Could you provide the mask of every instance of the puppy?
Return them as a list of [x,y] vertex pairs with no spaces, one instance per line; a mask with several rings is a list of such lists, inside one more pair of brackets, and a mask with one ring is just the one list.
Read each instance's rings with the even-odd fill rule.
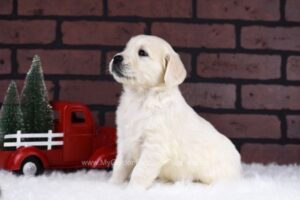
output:
[[110,63],[109,69],[115,80],[123,85],[123,91],[117,111],[117,157],[113,168],[113,172],[110,182],[115,183],[122,183],[130,177],[129,186],[144,188],[148,188],[156,178],[168,181],[190,180],[210,184],[215,182],[234,178],[240,176],[241,166],[240,155],[230,140],[220,133],[207,121],[198,115],[185,101],[179,90],[178,85],[182,83],[186,76],[186,70],[178,55],[166,41],[155,36],[137,35],[128,42],[124,51],[116,55]]

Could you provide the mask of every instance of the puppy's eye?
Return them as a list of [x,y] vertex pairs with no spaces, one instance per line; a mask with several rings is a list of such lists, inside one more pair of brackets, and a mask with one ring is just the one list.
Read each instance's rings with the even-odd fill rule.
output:
[[146,52],[142,49],[140,49],[138,53],[139,56],[144,56],[142,57],[148,56],[147,52]]

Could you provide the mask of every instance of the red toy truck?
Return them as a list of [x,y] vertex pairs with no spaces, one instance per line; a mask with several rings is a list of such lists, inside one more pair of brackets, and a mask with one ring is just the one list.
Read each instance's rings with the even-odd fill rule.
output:
[[20,133],[19,131],[15,134],[11,134],[5,135],[4,142],[4,150],[0,151],[0,169],[4,169],[18,172],[22,174],[37,175],[42,173],[44,169],[61,169],[92,168],[98,168],[103,169],[111,167],[116,155],[116,137],[115,128],[97,127],[89,110],[85,105],[79,103],[58,101],[52,103],[54,114],[54,134],[51,130],[47,133]]

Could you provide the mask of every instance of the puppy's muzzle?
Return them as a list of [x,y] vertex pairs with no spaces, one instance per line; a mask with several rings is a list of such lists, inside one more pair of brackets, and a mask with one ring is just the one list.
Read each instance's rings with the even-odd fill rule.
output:
[[119,55],[118,55],[113,58],[112,69],[113,72],[120,77],[123,77],[124,76],[122,72],[123,65],[122,67],[123,56]]

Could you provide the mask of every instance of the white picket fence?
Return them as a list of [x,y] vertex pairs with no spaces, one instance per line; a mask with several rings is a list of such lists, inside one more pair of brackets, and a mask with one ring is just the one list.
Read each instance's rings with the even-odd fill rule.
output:
[[[63,133],[54,133],[50,130],[49,129],[48,133],[21,133],[21,131],[17,131],[17,133],[15,134],[8,134],[4,136],[4,147],[14,147],[18,148],[24,146],[24,147],[33,146],[47,146],[47,150],[51,150],[53,146],[58,146],[63,145],[63,141],[54,141],[51,139],[56,138],[61,138],[63,137]],[[47,138],[47,141],[23,141],[21,140],[26,138],[30,138],[28,139],[37,138]],[[14,139],[15,137],[16,141],[14,142],[5,142],[5,139]]]

